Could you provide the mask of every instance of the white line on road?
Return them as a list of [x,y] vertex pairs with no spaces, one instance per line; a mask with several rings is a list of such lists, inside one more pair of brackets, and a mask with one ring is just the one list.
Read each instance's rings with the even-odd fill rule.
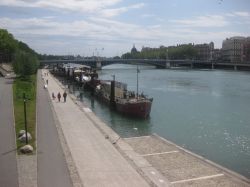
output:
[[84,112],[88,112],[89,113],[93,111],[89,108],[84,108],[86,107],[83,108]]
[[155,153],[140,155],[144,157],[147,156],[151,156],[158,155],[165,154],[178,153],[180,151],[170,151],[166,152]]
[[135,137],[123,138],[125,140],[133,139],[144,138],[150,138],[152,136],[138,136],[140,137]]
[[213,178],[218,177],[224,176],[224,174],[217,174],[215,175],[205,176],[197,178],[188,179],[182,180],[171,182],[171,184],[183,183],[192,181],[201,180]]

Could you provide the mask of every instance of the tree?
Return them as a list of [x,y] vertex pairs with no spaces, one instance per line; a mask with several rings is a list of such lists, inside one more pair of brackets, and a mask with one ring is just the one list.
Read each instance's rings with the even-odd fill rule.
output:
[[12,65],[13,65],[13,69],[16,74],[23,76],[28,76],[33,74],[37,72],[36,71],[38,67],[38,61],[36,56],[23,51],[19,51],[15,54],[15,58],[14,61]]
[[26,52],[34,55],[38,56],[38,54],[26,44],[21,41],[18,41],[18,49]]
[[12,35],[13,34],[8,33],[8,31],[0,28],[0,62],[9,62],[11,61],[14,54],[17,48],[17,42]]
[[13,68],[15,73],[22,76],[27,76],[32,74],[35,73],[38,67],[38,62],[37,58],[38,54],[26,44],[22,42],[15,39],[12,34],[8,33],[8,31],[4,29],[0,29],[0,62],[12,62]]

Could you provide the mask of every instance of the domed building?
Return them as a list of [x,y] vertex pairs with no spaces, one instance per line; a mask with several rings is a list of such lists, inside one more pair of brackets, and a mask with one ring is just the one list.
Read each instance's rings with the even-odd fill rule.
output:
[[134,43],[132,50],[131,48],[131,53],[137,53],[138,52],[136,48],[135,49],[135,45]]

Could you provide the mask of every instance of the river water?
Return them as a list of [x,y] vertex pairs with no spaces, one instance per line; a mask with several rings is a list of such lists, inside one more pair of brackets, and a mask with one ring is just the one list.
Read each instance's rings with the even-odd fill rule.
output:
[[[83,91],[78,88],[74,87],[74,94],[77,96],[87,105],[104,121],[115,131],[122,137],[141,136],[155,133],[185,148],[219,164],[250,178],[250,72],[206,70],[174,70],[158,69],[148,66],[140,66],[139,81],[139,91],[154,98],[150,118],[145,120],[135,119],[129,118],[110,110],[107,106],[97,101],[91,97],[89,93]],[[117,81],[128,83],[128,90],[132,90],[136,91],[136,66],[130,65],[112,65],[103,68],[99,73],[100,79],[112,79],[112,75],[115,75]]]

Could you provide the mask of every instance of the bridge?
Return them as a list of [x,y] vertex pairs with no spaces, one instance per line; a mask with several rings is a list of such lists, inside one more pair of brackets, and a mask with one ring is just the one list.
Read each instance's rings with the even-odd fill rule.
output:
[[246,70],[250,70],[250,63],[231,63],[219,62],[200,60],[192,60],[188,59],[182,60],[183,59],[177,60],[155,59],[112,59],[106,58],[104,59],[92,59],[70,60],[42,60],[40,61],[41,65],[60,64],[69,63],[73,63],[77,64],[86,65],[96,69],[102,69],[103,66],[105,66],[113,64],[142,64],[155,66],[157,68],[163,68],[180,67],[184,67],[182,66],[193,68],[221,69],[232,69],[236,70],[239,69]]
[[154,66],[158,68],[167,68],[171,66],[176,66],[181,64],[184,65],[190,65],[193,63],[207,63],[206,61],[202,61],[184,60],[176,60],[156,59],[112,59],[114,58],[110,59],[106,58],[107,59],[92,59],[72,60],[42,60],[39,62],[43,65],[57,64],[68,63],[72,63],[90,66],[90,67],[100,69],[104,66],[110,65],[113,64],[141,64],[150,65]]
[[110,59],[106,58],[108,59],[90,59],[72,60],[43,60],[39,62],[43,65],[57,64],[68,63],[72,63],[90,66],[90,67],[98,69],[100,69],[104,66],[115,64],[144,64],[156,66],[158,68],[166,68],[166,60],[158,59],[152,59],[154,60],[148,59]]

